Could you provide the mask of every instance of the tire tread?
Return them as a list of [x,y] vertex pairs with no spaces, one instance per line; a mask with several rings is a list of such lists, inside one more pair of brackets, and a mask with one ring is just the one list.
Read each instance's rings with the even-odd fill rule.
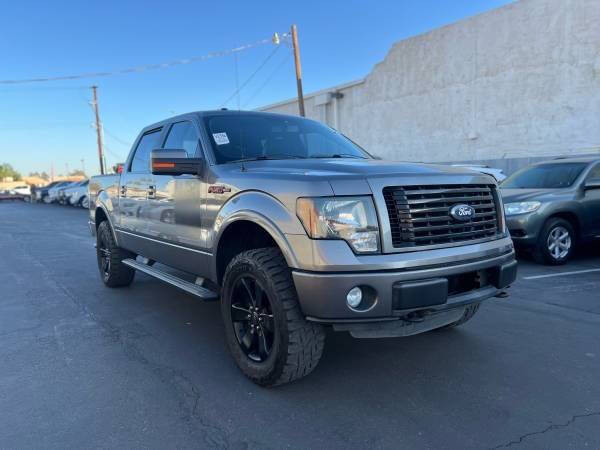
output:
[[253,380],[257,383],[264,386],[273,386],[288,383],[306,376],[315,369],[322,355],[325,341],[325,331],[321,325],[306,321],[300,307],[290,270],[282,254],[279,249],[270,247],[250,250],[241,253],[232,259],[228,266],[224,279],[226,283],[228,273],[232,267],[246,260],[250,259],[256,262],[260,270],[264,272],[281,303],[287,325],[288,339],[287,353],[282,368],[273,372],[269,377]]

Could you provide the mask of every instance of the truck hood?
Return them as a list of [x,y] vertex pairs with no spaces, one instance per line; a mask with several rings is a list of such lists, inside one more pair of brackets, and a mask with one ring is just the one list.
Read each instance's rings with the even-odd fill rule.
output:
[[463,174],[472,175],[473,171],[463,168],[417,163],[397,162],[377,160],[338,158],[329,158],[325,159],[292,159],[244,162],[246,172],[251,173],[270,175],[282,174],[288,177],[296,175],[305,177],[334,178],[368,178],[374,176],[390,175],[397,176],[406,175],[413,176],[417,175],[448,174]]
[[300,197],[374,195],[381,208],[385,210],[385,203],[382,196],[382,190],[387,186],[438,184],[495,184],[493,177],[467,169],[446,166],[376,160],[341,158],[329,158],[325,159],[296,159],[253,161],[236,164],[225,164],[212,166],[213,176],[209,177],[209,184],[224,184],[231,189],[230,195],[234,196],[237,192],[249,190],[261,190],[277,198],[291,211],[295,211],[296,199]]

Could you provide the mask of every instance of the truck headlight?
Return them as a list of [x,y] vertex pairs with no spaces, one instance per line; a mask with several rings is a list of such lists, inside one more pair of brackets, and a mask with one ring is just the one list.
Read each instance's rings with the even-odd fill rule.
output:
[[536,211],[541,205],[540,201],[529,201],[525,202],[506,203],[504,206],[506,215],[513,215],[527,213]]
[[314,239],[338,239],[345,240],[356,253],[374,253],[379,251],[379,227],[372,198],[368,196],[360,197],[335,197],[297,198],[297,214],[310,238]]

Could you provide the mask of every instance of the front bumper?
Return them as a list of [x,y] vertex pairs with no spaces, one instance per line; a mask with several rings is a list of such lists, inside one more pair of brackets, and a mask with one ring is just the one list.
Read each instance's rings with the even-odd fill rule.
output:
[[[510,248],[506,253],[493,257],[479,258],[452,263],[399,270],[364,272],[326,273],[294,271],[293,276],[302,309],[308,320],[329,324],[389,321],[398,321],[414,313],[420,314],[425,311],[439,313],[455,309],[464,311],[464,307],[498,295],[516,279],[517,266],[514,249]],[[354,286],[360,286],[363,290],[364,306],[360,309],[351,309],[346,302],[346,295]]]

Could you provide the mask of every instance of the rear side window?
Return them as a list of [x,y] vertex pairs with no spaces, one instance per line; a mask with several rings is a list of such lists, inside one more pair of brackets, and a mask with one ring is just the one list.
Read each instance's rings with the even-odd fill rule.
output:
[[192,157],[195,156],[198,144],[198,136],[192,123],[188,121],[173,123],[163,148],[170,149],[182,149],[186,151],[188,157]]
[[143,135],[138,144],[131,164],[130,171],[133,172],[150,172],[150,163],[149,161],[152,150],[157,149],[159,146],[160,129],[156,129]]

